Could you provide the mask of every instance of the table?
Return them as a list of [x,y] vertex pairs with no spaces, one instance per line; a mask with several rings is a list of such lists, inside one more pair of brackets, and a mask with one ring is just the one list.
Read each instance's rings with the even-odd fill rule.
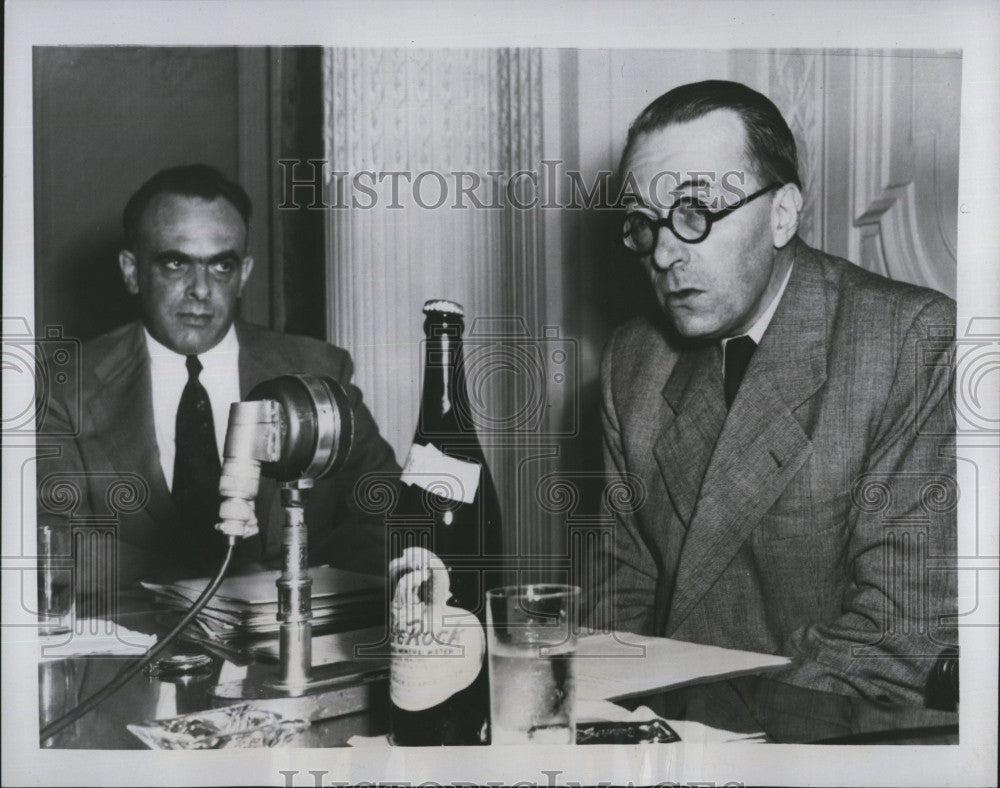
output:
[[[664,718],[694,720],[718,728],[744,733],[765,732],[767,741],[784,742],[945,744],[958,742],[957,713],[875,704],[863,700],[791,687],[763,676],[747,676],[631,698],[620,703],[629,708],[645,705]],[[140,673],[109,699],[43,745],[54,749],[146,749],[127,729],[125,725],[209,708],[207,693],[219,680],[224,660],[214,655],[210,671],[198,676],[166,681]],[[42,706],[43,725],[69,708],[69,704],[90,696],[113,678],[133,657],[90,656],[39,660],[40,685],[50,695]],[[290,743],[294,747],[341,747],[354,735],[373,736],[389,731],[387,693],[374,693],[378,701],[365,711],[317,722]],[[163,632],[163,616],[146,602],[133,600],[116,619],[122,625],[138,632]],[[178,641],[163,655],[198,651],[192,645]]]
[[[179,639],[173,643],[160,655],[160,659],[176,654],[207,653],[211,660],[211,669],[196,675],[163,679],[140,672],[108,699],[42,745],[54,749],[148,749],[126,728],[127,724],[165,718],[209,708],[209,692],[220,680],[224,659],[197,646]],[[137,656],[94,655],[64,658],[43,658],[39,659],[40,721],[44,725],[101,689],[123,669],[141,658]],[[388,694],[375,692],[376,702],[365,711],[317,722],[294,739],[294,747],[343,747],[352,735],[370,736],[386,733],[389,728]],[[162,635],[168,630],[168,617],[149,606],[148,598],[137,594],[124,602],[125,611],[114,617],[116,622],[135,632]],[[271,670],[272,666],[250,665],[248,670]]]

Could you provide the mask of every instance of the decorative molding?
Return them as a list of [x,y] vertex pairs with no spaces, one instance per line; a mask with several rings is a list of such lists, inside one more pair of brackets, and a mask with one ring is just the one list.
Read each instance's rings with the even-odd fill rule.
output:
[[949,195],[941,167],[957,167],[959,162],[941,162],[936,130],[917,126],[913,57],[895,56],[888,52],[856,57],[853,83],[855,120],[851,158],[854,243],[860,265],[887,276],[955,294],[956,243],[944,220],[944,211],[956,210],[955,195]]
[[824,102],[825,80],[824,57],[822,53],[803,50],[778,50],[770,54],[770,97],[782,112],[792,131],[798,149],[799,171],[804,199],[804,203],[799,222],[799,235],[810,244],[819,246],[824,235],[822,186],[825,178]]

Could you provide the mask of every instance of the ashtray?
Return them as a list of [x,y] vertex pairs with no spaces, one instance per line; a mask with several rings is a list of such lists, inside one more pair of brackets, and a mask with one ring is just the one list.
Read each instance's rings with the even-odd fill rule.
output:
[[159,660],[145,667],[145,674],[166,680],[211,673],[213,665],[212,659],[208,656],[203,654],[179,654]]
[[287,743],[293,736],[309,727],[311,722],[301,719],[291,719],[272,711],[256,708],[249,703],[192,713],[171,718],[127,725],[128,730],[152,749],[207,749],[275,747]]

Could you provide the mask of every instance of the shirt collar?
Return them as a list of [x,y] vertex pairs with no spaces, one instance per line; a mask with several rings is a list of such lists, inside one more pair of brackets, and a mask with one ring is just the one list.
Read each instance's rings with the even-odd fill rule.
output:
[[[229,329],[220,342],[208,350],[198,355],[203,367],[207,369],[225,362],[226,358],[239,353],[239,347],[234,324],[231,324]],[[176,358],[185,359],[185,355],[172,350],[156,340],[144,325],[143,331],[146,339],[147,347],[152,363],[158,365]]]
[[[785,290],[790,279],[793,265],[790,265],[779,289],[765,310],[754,324],[743,336],[749,336],[758,346],[761,340],[775,313]],[[726,345],[730,340],[738,337],[729,337],[721,340],[721,346],[724,354]]]

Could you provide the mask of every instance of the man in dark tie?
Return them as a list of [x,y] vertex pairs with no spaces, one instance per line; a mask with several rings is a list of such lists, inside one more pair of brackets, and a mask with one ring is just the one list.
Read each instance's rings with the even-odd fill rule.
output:
[[[931,569],[926,561],[956,554],[955,467],[947,447],[954,430],[948,365],[928,360],[921,343],[947,341],[954,331],[954,302],[938,292],[886,279],[806,246],[797,236],[802,199],[794,138],[778,110],[766,97],[738,83],[714,81],[677,87],[654,101],[632,124],[621,165],[626,203],[622,239],[651,284],[665,321],[634,320],[615,331],[601,365],[606,469],[645,491],[639,510],[617,516],[613,554],[606,557],[599,615],[617,629],[788,656],[792,664],[758,685],[742,684],[730,694],[750,715],[728,725],[761,724],[767,704],[756,691],[776,686],[887,705],[920,706],[935,657],[955,638],[956,572]],[[845,699],[836,714],[850,716],[852,707]]]
[[[142,185],[126,204],[123,217],[126,244],[118,259],[126,288],[140,300],[142,319],[82,345],[81,408],[56,399],[49,403],[39,435],[39,521],[88,533],[77,541],[77,589],[80,595],[108,597],[142,579],[208,575],[217,569],[226,541],[213,527],[218,520],[220,463],[230,407],[259,382],[284,374],[328,375],[346,386],[355,418],[354,444],[346,466],[334,478],[318,482],[310,493],[306,510],[310,561],[381,574],[386,563],[384,520],[358,506],[353,485],[365,473],[398,474],[393,452],[381,436],[357,389],[349,383],[353,369],[348,352],[317,340],[279,334],[237,320],[239,300],[254,267],[246,249],[252,204],[243,189],[213,168],[199,164],[162,170]],[[255,510],[261,533],[238,544],[236,570],[277,564],[281,543],[281,512],[275,482],[263,479]]]

